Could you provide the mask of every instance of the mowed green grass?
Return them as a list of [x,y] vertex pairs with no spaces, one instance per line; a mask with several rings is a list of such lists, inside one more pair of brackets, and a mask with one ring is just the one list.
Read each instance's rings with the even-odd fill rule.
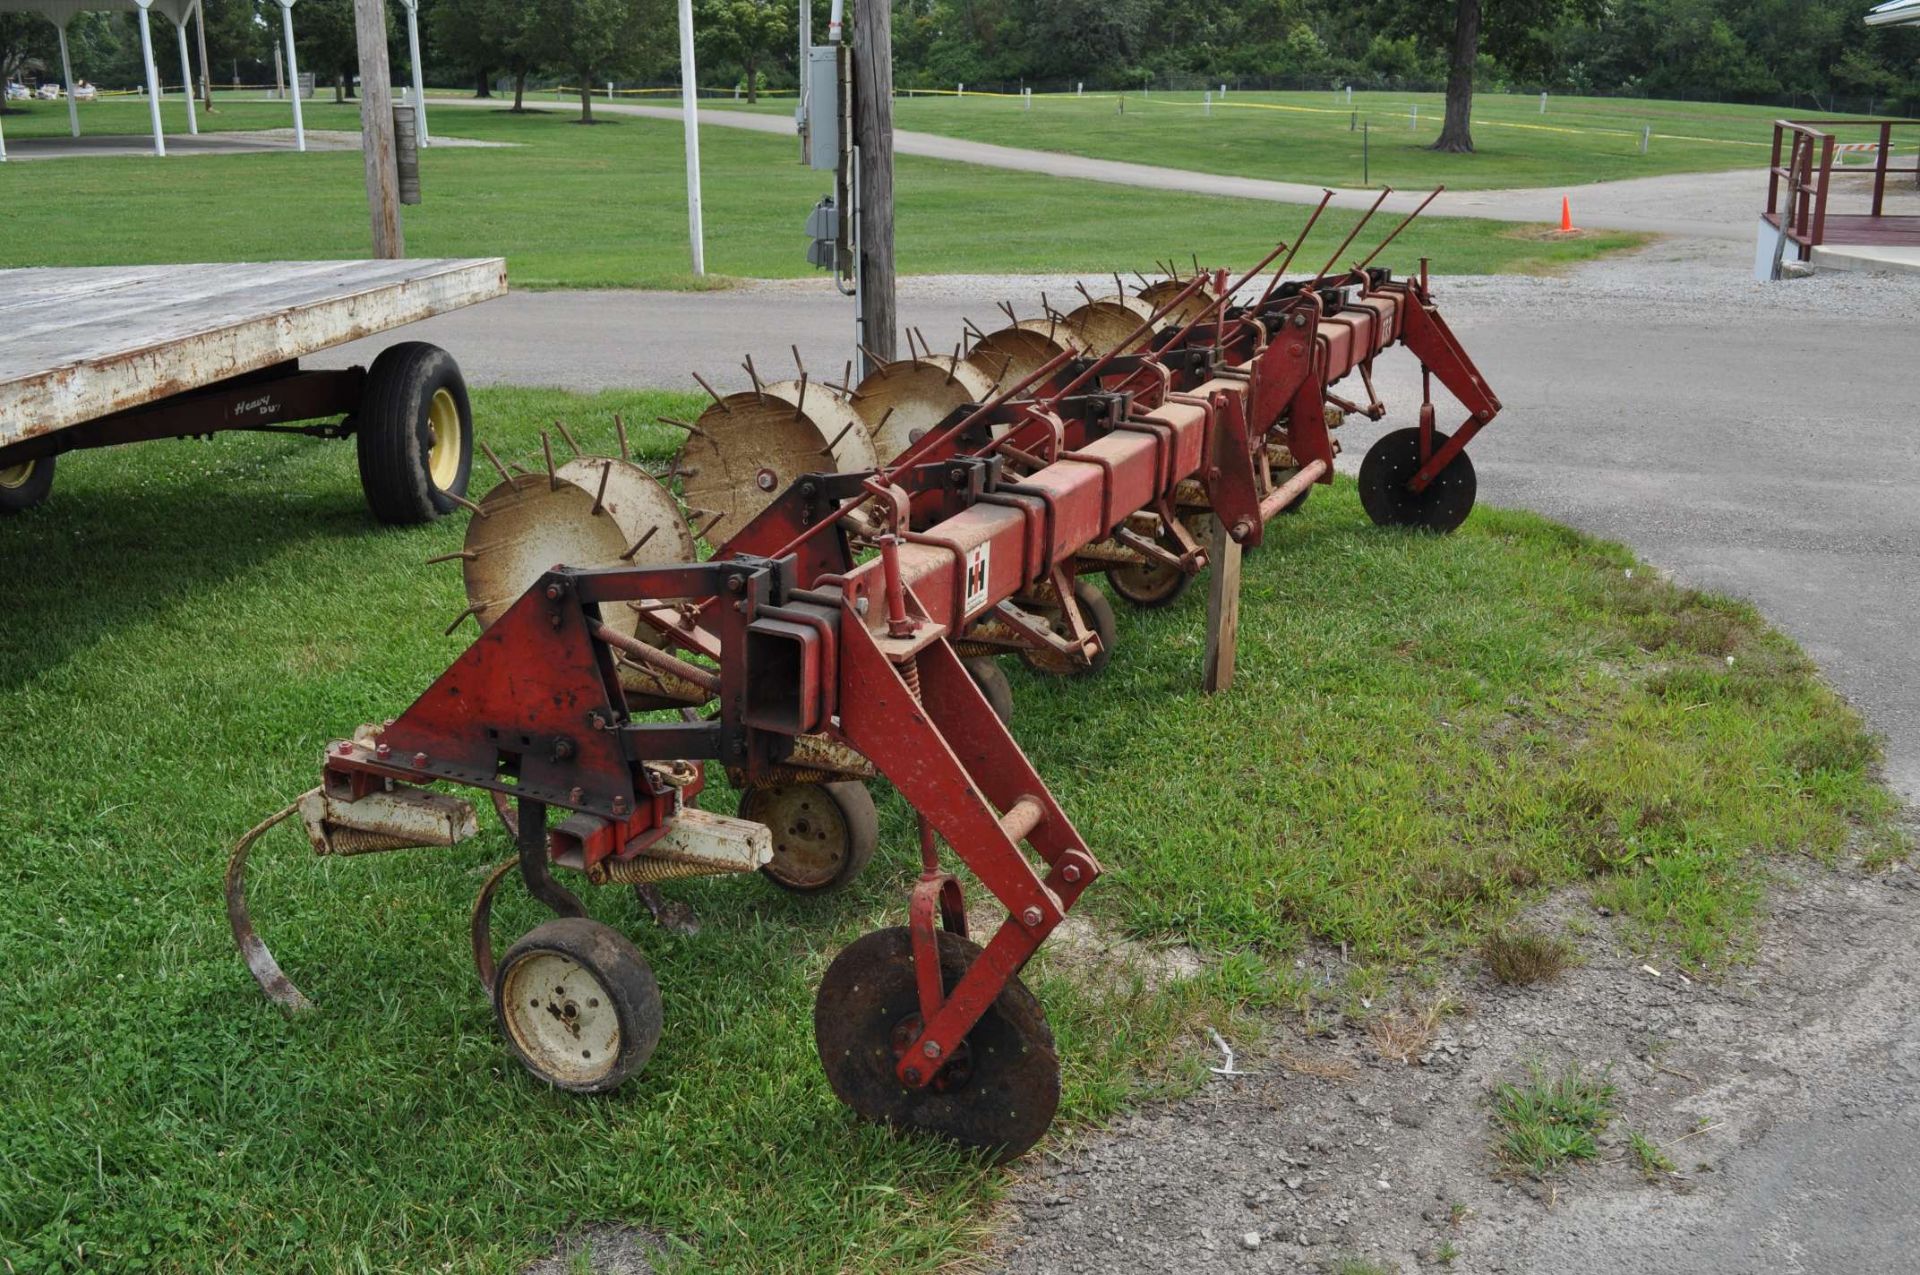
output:
[[[443,107],[432,124],[441,133],[513,144],[507,149],[431,149],[422,157],[424,204],[404,210],[408,251],[415,256],[506,255],[514,287],[690,287],[682,134],[677,123],[609,115],[595,127],[580,126],[564,105],[529,114]],[[9,164],[0,173],[7,232],[0,240],[0,267],[360,257],[371,251],[361,158],[353,151],[50,160]],[[1250,265],[1304,222],[1306,207],[1155,192],[903,157],[898,166],[897,240],[900,270],[911,273],[1128,272],[1167,259]],[[831,181],[796,163],[797,145],[780,137],[709,127],[702,138],[707,269],[721,277],[795,277],[816,275],[805,259],[804,218]],[[1403,269],[1425,254],[1441,273],[1539,272],[1642,243],[1645,237],[1620,232],[1548,240],[1508,223],[1423,218],[1394,247]],[[146,128],[142,103],[120,99],[84,104],[83,130],[137,134]],[[286,105],[225,100],[205,128],[286,128]],[[65,104],[41,102],[5,123],[10,136],[65,134]],[[315,129],[358,130],[358,107],[308,103],[306,122]],[[1356,215],[1329,212],[1315,236],[1331,250]],[[168,101],[169,128],[184,128],[184,105]]]
[[[1551,96],[1544,116],[1537,97],[1477,93],[1474,104],[1474,154],[1439,154],[1429,150],[1444,117],[1444,97],[1439,93],[1356,92],[1349,107],[1343,94],[1230,92],[1207,112],[1201,92],[1125,94],[1056,95],[1035,95],[1030,110],[1015,96],[944,94],[902,97],[895,104],[896,127],[982,141],[1215,173],[1351,187],[1363,185],[1362,138],[1356,122],[1367,121],[1365,176],[1371,184],[1413,189],[1443,183],[1453,189],[1560,186],[1682,172],[1767,167],[1774,118],[1809,112],[1727,104]],[[791,113],[792,99],[769,99],[757,109]],[[1646,155],[1639,154],[1643,127],[1654,131]],[[1854,129],[1843,140],[1873,140],[1873,133]],[[751,109],[723,99],[706,105]]]
[[[649,1068],[614,1097],[586,1101],[545,1091],[508,1058],[468,962],[467,909],[488,868],[510,852],[496,826],[457,849],[317,861],[294,828],[277,829],[254,854],[251,898],[264,936],[319,1009],[293,1019],[265,1004],[230,946],[220,895],[227,846],[315,781],[325,742],[402,710],[471,639],[440,632],[464,605],[456,568],[422,561],[460,546],[464,518],[408,530],[375,529],[359,502],[351,445],[231,436],[67,457],[50,504],[0,525],[9,603],[0,614],[0,825],[0,1259],[16,1270],[510,1270],[583,1222],[614,1220],[661,1232],[694,1270],[934,1272],[979,1249],[1005,1176],[952,1149],[863,1126],[834,1101],[812,1054],[812,990],[831,955],[863,931],[902,922],[916,863],[909,811],[881,785],[882,849],[863,878],[836,897],[795,899],[754,878],[675,883],[706,924],[692,939],[653,929],[627,892],[589,891],[594,914],[634,935],[660,976],[667,1029]],[[1660,957],[1709,974],[1742,946],[1774,854],[1899,854],[1873,741],[1799,653],[1744,606],[1671,588],[1627,553],[1527,515],[1483,508],[1447,540],[1371,528],[1345,480],[1282,521],[1247,565],[1237,682],[1228,695],[1200,694],[1204,590],[1159,613],[1121,611],[1117,655],[1098,679],[1055,683],[1010,664],[1019,737],[1109,871],[1079,909],[1104,937],[1192,945],[1204,972],[1170,986],[1148,982],[1119,955],[1075,962],[1044,952],[1029,973],[1052,1018],[1066,1070],[1062,1134],[1204,1076],[1207,1024],[1245,1045],[1289,1011],[1361,1017],[1396,970],[1437,970],[1542,891],[1570,884],[1637,922]],[[644,452],[663,457],[679,435],[651,420],[698,410],[688,395],[491,391],[475,395],[483,434],[505,455],[528,454],[556,416],[590,445],[610,445],[612,412],[624,411]],[[1326,986],[1293,963],[1312,941],[1347,944],[1352,980]],[[511,885],[495,917],[500,947],[542,917]]]

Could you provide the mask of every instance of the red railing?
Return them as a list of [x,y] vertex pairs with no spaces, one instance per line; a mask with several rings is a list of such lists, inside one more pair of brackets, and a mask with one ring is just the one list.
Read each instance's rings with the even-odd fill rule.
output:
[[1802,258],[1825,241],[1828,203],[1837,137],[1827,129],[1870,129],[1877,132],[1871,217],[1882,217],[1887,175],[1912,173],[1920,181],[1920,155],[1911,166],[1891,166],[1892,130],[1897,126],[1920,127],[1920,120],[1890,119],[1783,119],[1775,120],[1766,212],[1769,221],[1783,228],[1790,239],[1801,247]]

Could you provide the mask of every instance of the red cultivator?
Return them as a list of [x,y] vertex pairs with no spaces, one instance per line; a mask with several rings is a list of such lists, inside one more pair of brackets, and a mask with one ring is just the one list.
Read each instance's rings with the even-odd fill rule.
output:
[[[836,1094],[862,1116],[1017,1155],[1043,1134],[1058,1102],[1058,1064],[1044,1014],[1018,973],[1103,869],[1007,729],[1004,679],[986,655],[1017,650],[1037,668],[1066,673],[1098,667],[1113,640],[1105,596],[1081,575],[1104,571],[1123,598],[1164,603],[1206,565],[1215,567],[1209,679],[1229,677],[1238,553],[1333,472],[1331,424],[1350,411],[1381,417],[1369,375],[1376,354],[1404,344],[1468,411],[1450,437],[1423,402],[1417,426],[1383,436],[1360,467],[1361,498],[1375,522],[1451,531],[1471,508],[1475,483],[1463,447],[1500,407],[1430,302],[1426,282],[1368,269],[1245,292],[1280,249],[1238,281],[1204,273],[980,338],[1005,386],[896,437],[904,450],[846,473],[830,465],[851,425],[775,445],[787,422],[809,421],[807,380],[723,398],[690,430],[685,487],[717,493],[708,528],[735,518],[711,559],[695,563],[684,535],[635,534],[634,510],[665,495],[610,458],[514,475],[480,507],[462,559],[473,595],[488,563],[520,554],[510,597],[474,599],[482,636],[400,717],[328,749],[322,785],[297,806],[320,853],[453,844],[475,830],[471,806],[426,784],[488,789],[516,832],[517,856],[495,873],[475,907],[474,955],[508,1042],[536,1076],[583,1093],[610,1090],[643,1064],[660,1031],[661,1001],[644,958],[623,936],[593,922],[549,873],[555,863],[602,883],[634,884],[658,910],[657,883],[674,877],[760,869],[790,889],[822,889],[847,881],[873,851],[873,811],[860,781],[878,772],[918,811],[923,869],[904,926],[871,933],[840,952],[819,987],[815,1024],[820,1058]],[[557,914],[495,962],[487,932],[492,890],[515,864],[529,889]],[[253,932],[241,897],[245,856],[258,830],[237,847],[227,884],[237,940],[270,997],[304,1005]],[[541,502],[599,536],[587,562],[537,566]],[[941,866],[943,841],[1006,910],[977,946],[958,880]],[[719,762],[744,794],[738,819],[696,809],[705,762]],[[831,421],[862,403],[859,389],[814,388],[815,408]],[[727,417],[757,414],[749,464],[727,439]],[[966,379],[929,355],[912,360],[950,373],[919,378],[944,394]],[[1357,371],[1366,401],[1343,400],[1330,388]],[[889,392],[888,411],[922,399]]]

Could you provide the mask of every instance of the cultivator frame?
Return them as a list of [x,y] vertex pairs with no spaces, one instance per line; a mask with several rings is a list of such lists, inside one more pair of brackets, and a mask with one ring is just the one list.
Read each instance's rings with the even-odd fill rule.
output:
[[[767,829],[691,806],[704,779],[701,763],[718,761],[741,788],[867,776],[878,771],[918,813],[922,869],[903,934],[882,930],[847,949],[827,972],[816,1014],[820,1055],[838,1096],[869,1117],[1017,1155],[1044,1133],[1057,1100],[1057,1064],[1038,1003],[1020,986],[1019,971],[1103,870],[1013,736],[963,656],[1015,647],[1063,672],[1095,665],[1106,654],[1086,572],[1139,568],[1181,581],[1216,566],[1212,639],[1231,666],[1231,603],[1241,548],[1260,544],[1268,522],[1332,479],[1336,447],[1330,428],[1344,414],[1385,412],[1371,388],[1375,356],[1400,343],[1423,363],[1425,391],[1416,427],[1386,435],[1361,467],[1362,498],[1375,521],[1451,530],[1474,498],[1465,446],[1501,406],[1434,306],[1421,275],[1397,281],[1368,258],[1338,277],[1281,282],[1294,253],[1283,244],[1240,278],[1202,274],[1158,287],[1132,334],[1101,353],[1064,351],[984,401],[961,406],[877,468],[803,473],[788,481],[704,563],[552,566],[495,620],[399,718],[329,746],[321,788],[303,801],[316,850],[340,853],[451,843],[472,833],[472,807],[426,785],[459,784],[517,802],[516,855],[483,889],[475,910],[475,962],[522,1060],[545,1078],[571,1089],[611,1087],[543,1062],[532,1043],[551,1020],[584,1041],[585,1002],[561,986],[530,999],[544,1019],[518,1027],[487,926],[494,888],[516,863],[529,890],[563,918],[585,911],[549,874],[554,863],[596,882],[646,886],[676,876],[762,868],[772,853]],[[254,934],[244,904],[244,866],[256,830],[237,847],[228,876],[236,937],[267,994],[287,1004],[305,1004]],[[1006,912],[979,949],[958,879],[941,859],[943,840]],[[540,948],[554,969],[620,977],[577,946]],[[1430,381],[1437,377],[1468,414],[1450,435],[1436,428]],[[1287,253],[1257,299],[1239,302],[1247,286]],[[1357,372],[1366,393],[1350,402],[1332,390]],[[652,640],[608,622],[629,611]],[[678,721],[643,716],[650,707],[679,706]]]

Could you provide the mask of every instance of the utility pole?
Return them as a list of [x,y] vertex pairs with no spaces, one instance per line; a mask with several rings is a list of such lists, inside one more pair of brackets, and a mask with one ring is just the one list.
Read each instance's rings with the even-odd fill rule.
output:
[[891,361],[896,355],[897,313],[895,287],[891,17],[889,0],[856,0],[853,18],[853,139],[856,149],[858,264],[861,319],[866,347],[878,358]]
[[353,0],[360,81],[364,171],[370,211],[374,255],[385,260],[405,257],[404,235],[400,208],[384,0]]

